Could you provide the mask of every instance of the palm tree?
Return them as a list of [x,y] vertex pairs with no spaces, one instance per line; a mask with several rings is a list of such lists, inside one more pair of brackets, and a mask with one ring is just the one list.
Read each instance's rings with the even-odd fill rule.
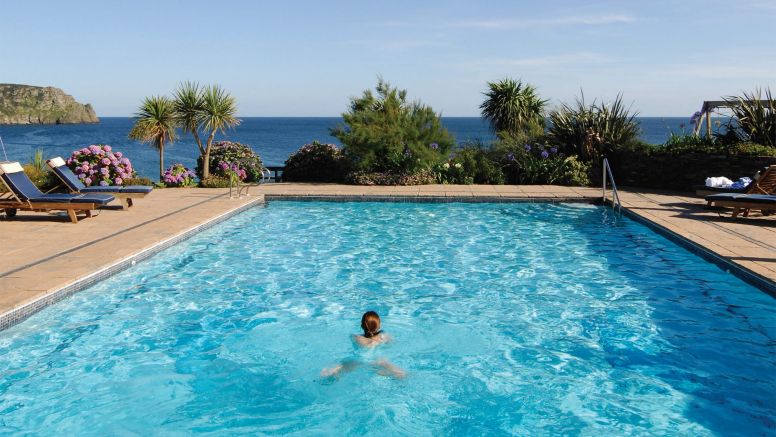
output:
[[205,156],[205,150],[202,144],[199,133],[203,116],[203,90],[198,83],[188,81],[181,84],[174,93],[173,102],[177,124],[181,127],[184,133],[190,133],[193,135],[198,147],[201,156]]
[[241,121],[236,117],[236,99],[218,85],[212,85],[204,88],[202,95],[202,113],[200,121],[200,126],[209,134],[202,158],[202,177],[207,178],[210,173],[210,154],[213,141],[215,136],[218,131],[224,133],[226,129],[232,128],[240,124]]
[[160,158],[159,164],[160,178],[160,182],[163,178],[164,172],[164,144],[174,142],[176,138],[175,128],[177,124],[173,102],[166,97],[162,96],[146,97],[135,115],[136,119],[135,123],[129,134],[129,139],[138,140],[145,143],[150,143],[159,150]]
[[487,97],[480,106],[482,117],[488,120],[495,133],[504,132],[510,134],[526,133],[530,134],[543,129],[544,125],[544,110],[547,100],[540,100],[534,87],[528,84],[524,84],[519,80],[507,78],[497,82],[487,82],[488,91],[483,94]]

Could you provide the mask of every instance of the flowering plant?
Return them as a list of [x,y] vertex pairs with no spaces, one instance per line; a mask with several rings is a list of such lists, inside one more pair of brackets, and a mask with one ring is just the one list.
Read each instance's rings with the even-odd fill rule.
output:
[[314,140],[312,143],[304,145],[290,156],[285,162],[285,169],[282,176],[284,181],[313,182],[338,182],[342,180],[347,170],[347,164],[346,159],[339,148],[333,144],[324,144]]
[[[210,155],[210,164],[211,174],[217,176],[229,177],[231,172],[236,171],[240,179],[249,182],[259,181],[262,177],[263,164],[261,158],[247,145],[239,143],[227,141],[221,141],[213,144]],[[199,157],[197,163],[197,175],[202,178],[202,157]],[[238,169],[232,169],[236,165]]]
[[91,145],[78,150],[74,151],[66,162],[67,166],[74,172],[84,185],[89,186],[97,185],[101,186],[120,185],[124,184],[124,180],[135,176],[135,172],[129,159],[122,154],[122,152],[113,151],[112,147],[108,145]]
[[469,168],[465,169],[461,160],[455,157],[441,164],[436,165],[433,169],[436,179],[441,183],[448,184],[474,184],[474,177]]
[[505,149],[501,161],[508,184],[558,184],[585,185],[589,183],[587,176],[589,166],[581,165],[575,157],[567,157],[558,151],[557,147],[539,143],[535,144],[526,144],[522,146],[511,146]]
[[193,186],[197,183],[195,182],[196,174],[193,170],[187,168],[182,164],[178,163],[173,165],[168,169],[167,169],[163,176],[163,181],[167,187],[186,187]]
[[220,173],[225,175],[236,185],[238,181],[244,181],[247,177],[247,171],[243,168],[241,168],[239,164],[235,162],[230,164],[225,162],[220,162],[218,168],[220,171]]

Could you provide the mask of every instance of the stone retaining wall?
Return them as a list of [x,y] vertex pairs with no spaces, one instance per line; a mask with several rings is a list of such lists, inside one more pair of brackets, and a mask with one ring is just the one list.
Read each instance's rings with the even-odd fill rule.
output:
[[655,156],[634,155],[630,156],[620,156],[612,162],[614,176],[618,186],[626,186],[691,191],[695,185],[703,185],[707,177],[714,176],[725,176],[732,180],[736,180],[741,177],[752,177],[755,172],[769,165],[776,165],[776,157],[758,157],[693,154],[687,154],[678,156],[659,155]]

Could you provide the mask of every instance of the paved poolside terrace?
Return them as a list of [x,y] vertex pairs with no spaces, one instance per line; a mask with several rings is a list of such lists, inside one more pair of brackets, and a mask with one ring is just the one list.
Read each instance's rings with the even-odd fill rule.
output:
[[[276,183],[251,188],[249,197],[231,200],[227,189],[157,189],[129,210],[104,209],[96,217],[80,220],[78,224],[71,224],[65,215],[22,212],[13,220],[0,219],[0,238],[2,250],[0,257],[0,329],[7,328],[41,309],[192,235],[246,209],[273,199],[419,201],[445,202],[454,201],[487,202],[546,201],[601,202],[601,188],[568,187],[539,185],[534,186],[431,185],[421,186],[375,187],[328,184]],[[776,216],[764,217],[755,212],[748,218],[730,218],[730,210],[707,210],[703,199],[680,193],[624,189],[620,194],[626,214],[676,239],[682,244],[710,260],[733,263],[733,270],[772,293],[776,290]]]

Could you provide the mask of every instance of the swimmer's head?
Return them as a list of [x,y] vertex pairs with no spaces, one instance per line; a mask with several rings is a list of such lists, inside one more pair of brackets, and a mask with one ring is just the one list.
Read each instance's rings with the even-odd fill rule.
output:
[[379,315],[373,311],[368,311],[363,314],[361,321],[361,326],[364,332],[364,337],[370,338],[376,335],[380,332],[381,327],[381,323]]

